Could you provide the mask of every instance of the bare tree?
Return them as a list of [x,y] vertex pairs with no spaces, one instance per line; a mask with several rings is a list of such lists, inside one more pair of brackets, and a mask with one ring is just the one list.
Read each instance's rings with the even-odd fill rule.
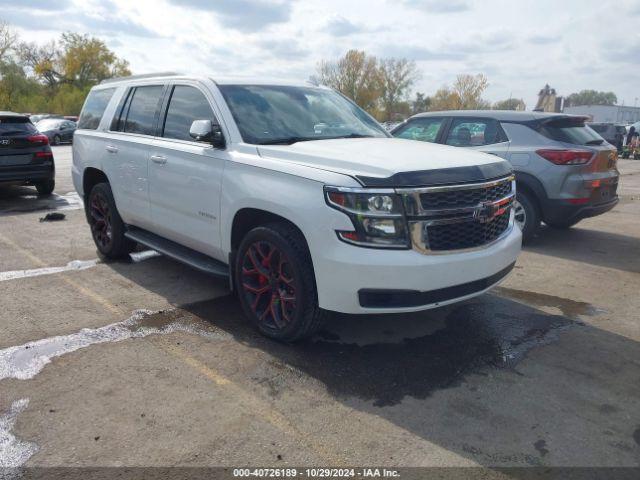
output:
[[445,110],[459,110],[490,109],[490,103],[481,98],[488,85],[488,81],[483,74],[473,75],[462,74],[458,75],[452,87],[445,86],[438,90],[434,96],[431,103],[430,110],[434,111]]
[[64,82],[65,80],[63,68],[60,62],[60,51],[55,41],[50,42],[41,46],[35,43],[21,43],[17,48],[18,56],[22,64],[32,72],[37,77],[41,78],[48,87],[55,87]]
[[364,51],[350,50],[344,56],[336,61],[321,61],[317,68],[317,75],[312,77],[312,81],[334,88],[353,100],[357,104],[371,113],[375,112],[380,92],[380,77],[377,59],[373,56],[369,56]]
[[18,40],[18,36],[9,25],[9,24],[2,20],[0,20],[0,62],[4,62],[7,58],[15,46]]
[[420,78],[420,74],[417,70],[415,62],[404,59],[387,58],[381,60],[379,68],[380,76],[380,97],[386,120],[391,120],[394,113],[397,113],[400,103],[405,103],[409,93],[415,82]]

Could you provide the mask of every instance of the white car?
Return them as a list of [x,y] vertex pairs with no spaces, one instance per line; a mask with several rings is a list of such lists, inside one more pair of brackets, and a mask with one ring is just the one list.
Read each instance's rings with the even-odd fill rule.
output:
[[246,314],[263,334],[289,342],[313,334],[329,310],[353,314],[417,311],[460,301],[483,293],[501,281],[513,267],[520,250],[521,233],[514,223],[511,207],[516,189],[511,166],[507,161],[487,154],[393,138],[366,112],[332,89],[303,84],[228,80],[161,74],[112,80],[92,88],[83,108],[73,143],[73,178],[77,192],[84,197],[88,221],[99,252],[110,258],[125,256],[137,242],[212,274],[228,276]]

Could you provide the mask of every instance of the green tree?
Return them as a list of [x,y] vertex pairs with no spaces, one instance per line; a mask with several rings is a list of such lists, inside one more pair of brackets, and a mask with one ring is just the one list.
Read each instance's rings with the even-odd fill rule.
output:
[[361,107],[373,114],[377,113],[378,102],[381,87],[380,80],[380,74],[376,57],[367,55],[364,51],[349,50],[344,56],[336,61],[321,61],[317,67],[316,75],[312,77],[312,81],[335,89],[351,99]]
[[400,110],[409,111],[410,109],[406,100],[411,89],[420,76],[417,70],[415,62],[405,59],[387,58],[379,61],[380,95],[380,101],[385,120],[392,120],[395,115],[405,113]]
[[494,103],[492,109],[495,110],[507,110],[522,111],[526,109],[526,105],[522,99],[508,98],[510,99],[499,101]]
[[568,96],[565,101],[565,106],[595,105],[615,105],[617,102],[617,96],[612,92],[608,92],[592,90],[583,90],[577,93],[573,93]]

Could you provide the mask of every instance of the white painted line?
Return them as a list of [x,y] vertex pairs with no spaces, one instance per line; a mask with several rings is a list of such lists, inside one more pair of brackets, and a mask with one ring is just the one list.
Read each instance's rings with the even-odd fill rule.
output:
[[44,275],[48,275],[63,272],[77,270],[83,270],[91,268],[101,262],[98,258],[93,260],[75,260],[68,263],[67,265],[59,267],[47,267],[35,269],[0,272],[0,281],[14,280],[15,279],[33,277]]
[[177,332],[191,333],[208,338],[222,338],[223,334],[208,329],[206,325],[202,327],[195,325],[168,319],[164,325],[156,323],[151,326],[144,326],[144,320],[152,314],[164,315],[164,312],[154,312],[147,310],[136,310],[127,320],[92,329],[86,328],[74,333],[67,335],[51,337],[0,350],[0,380],[11,378],[24,380],[33,378],[54,358],[97,344],[118,342],[134,338],[141,338],[156,334],[167,334]]
[[21,466],[32,456],[38,451],[38,447],[35,443],[22,441],[16,438],[12,431],[18,415],[28,408],[29,398],[24,398],[13,402],[8,413],[0,415],[0,468],[16,468]]

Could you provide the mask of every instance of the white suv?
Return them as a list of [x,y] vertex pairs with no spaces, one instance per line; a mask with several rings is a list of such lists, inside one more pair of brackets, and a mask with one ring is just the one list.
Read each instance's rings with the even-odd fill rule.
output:
[[476,152],[392,138],[375,120],[339,93],[327,88],[278,82],[220,80],[166,74],[111,80],[93,88],[85,102],[73,144],[73,177],[76,189],[84,198],[87,218],[99,252],[112,259],[126,255],[139,243],[212,274],[229,276],[246,314],[265,335],[288,342],[312,334],[319,326],[327,310],[354,314],[415,311],[456,302],[483,293],[501,281],[513,267],[520,250],[521,233],[514,225],[512,208],[515,186],[510,164],[500,158]]

